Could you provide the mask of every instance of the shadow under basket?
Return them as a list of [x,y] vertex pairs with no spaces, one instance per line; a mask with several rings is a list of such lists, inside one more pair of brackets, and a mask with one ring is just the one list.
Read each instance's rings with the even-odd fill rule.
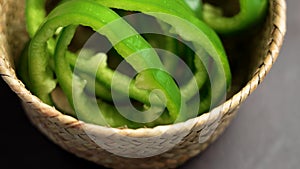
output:
[[270,0],[268,16],[260,25],[252,29],[252,33],[242,38],[240,37],[230,38],[222,37],[228,54],[233,76],[232,90],[227,99],[223,104],[200,116],[181,123],[150,128],[130,129],[120,129],[104,127],[85,123],[67,115],[61,113],[53,107],[47,105],[25,88],[24,84],[16,77],[15,68],[16,61],[28,38],[25,28],[24,9],[24,4],[25,0],[0,0],[0,74],[5,81],[10,87],[19,97],[26,113],[33,124],[52,141],[67,151],[85,159],[110,168],[137,168],[141,169],[146,168],[175,168],[181,165],[207,148],[212,142],[218,138],[234,117],[239,107],[263,80],[268,73],[279,54],[286,30],[286,2],[283,0]]

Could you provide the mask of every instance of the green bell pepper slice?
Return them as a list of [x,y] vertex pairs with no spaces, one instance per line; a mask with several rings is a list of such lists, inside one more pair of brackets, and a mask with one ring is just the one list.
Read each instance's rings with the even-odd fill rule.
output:
[[[120,19],[120,17],[111,10],[92,1],[83,1],[75,0],[73,1],[66,2],[56,7],[47,17],[43,24],[32,39],[29,48],[29,73],[33,88],[33,92],[45,102],[49,102],[49,93],[52,91],[45,91],[45,86],[49,86],[47,67],[49,55],[47,52],[47,42],[53,35],[58,28],[76,24],[80,24],[91,27],[96,31],[100,30],[101,27],[115,20]],[[182,104],[179,90],[172,78],[168,74],[163,71],[164,69],[155,51],[151,51],[151,46],[140,36],[125,22],[119,25],[118,30],[107,30],[101,33],[105,34],[111,42],[116,43],[115,48],[125,59],[128,56],[139,51],[147,49],[147,52],[142,54],[134,59],[134,61],[127,61],[137,70],[141,70],[145,68],[154,68],[158,70],[146,70],[141,72],[137,81],[148,84],[145,90],[154,89],[159,89],[164,93],[167,100],[167,107],[170,113],[171,119],[175,120],[183,105]],[[128,35],[128,37],[118,43],[118,38],[124,34]],[[148,81],[148,79],[155,79],[155,81]],[[122,32],[118,32],[119,29],[124,31]],[[169,86],[165,86],[166,83]],[[130,35],[136,35],[134,36],[129,36]]]
[[264,18],[265,15],[267,14],[268,0],[239,0],[240,8],[240,9],[239,13],[231,17],[227,17],[222,15],[222,10],[219,8],[206,3],[203,4],[203,20],[211,27],[216,31],[221,34],[230,34],[237,33],[248,28]]

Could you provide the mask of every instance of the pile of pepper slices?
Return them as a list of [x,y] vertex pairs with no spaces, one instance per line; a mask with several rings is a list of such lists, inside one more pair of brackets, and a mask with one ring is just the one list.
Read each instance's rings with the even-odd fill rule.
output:
[[[219,34],[231,34],[243,30],[256,23],[266,15],[268,0],[239,0],[240,8],[239,13],[231,17],[222,16],[222,9],[206,3],[202,4],[200,0],[60,0],[49,10],[47,6],[48,0],[26,0],[26,26],[30,38],[22,53],[17,70],[19,76],[29,90],[47,104],[55,106],[63,112],[86,122],[103,126],[137,128],[176,123],[195,117],[207,111],[221,102],[225,97],[231,83],[231,76],[230,67]],[[106,37],[111,44],[114,51],[113,54],[101,53],[81,48],[74,50],[70,49],[80,26],[85,27]],[[162,60],[154,48],[156,43],[157,47],[173,53],[184,61],[193,74],[192,78],[180,86],[168,71],[167,65],[176,66],[171,59]],[[157,25],[169,36],[160,36],[139,34],[123,17],[130,14],[142,14],[150,17],[157,21]],[[120,113],[114,102],[112,91],[129,97],[136,111],[132,115]],[[108,64],[107,59],[116,57],[127,62],[136,72],[136,76],[130,77],[121,72],[117,71]],[[52,94],[59,89],[63,92],[60,100]],[[68,102],[68,106],[59,106],[64,99]],[[129,87],[124,87],[125,82]]]

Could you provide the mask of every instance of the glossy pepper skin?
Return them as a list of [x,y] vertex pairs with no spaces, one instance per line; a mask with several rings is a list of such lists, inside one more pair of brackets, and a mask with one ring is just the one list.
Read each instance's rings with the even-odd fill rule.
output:
[[231,17],[227,17],[223,16],[222,11],[220,8],[211,5],[207,3],[203,4],[203,20],[218,33],[228,35],[240,32],[260,21],[261,19],[265,18],[266,13],[267,15],[268,0],[239,0],[240,8],[239,13]]
[[[210,56],[214,61],[217,74],[210,80],[214,82],[211,86],[213,95],[210,99],[213,105],[218,102],[219,98],[225,95],[224,91],[229,88],[231,81],[231,74],[230,69],[225,50],[221,41],[216,32],[204,23],[204,21],[200,20],[195,13],[195,11],[183,9],[179,8],[182,6],[186,6],[189,8],[185,2],[181,0],[165,1],[158,0],[154,0],[148,3],[148,0],[141,0],[137,1],[133,0],[116,0],[112,1],[108,0],[95,0],[102,5],[113,8],[126,10],[133,11],[143,12],[155,17],[160,17],[161,20],[163,16],[159,16],[159,12],[160,13],[180,18],[179,20],[170,19],[173,17],[166,17],[163,21],[173,26],[177,33],[179,35],[184,39],[192,42],[196,50],[200,50],[204,49]],[[181,19],[183,20],[185,27],[177,22]],[[200,60],[207,60],[204,55]],[[204,65],[205,68],[208,69],[208,65]],[[211,106],[209,103],[205,107]],[[146,8],[145,4],[148,4]],[[191,26],[185,26],[190,24]]]
[[[62,4],[55,8],[47,17],[45,21],[33,37],[30,43],[28,53],[29,76],[32,83],[32,91],[45,102],[50,103],[49,93],[52,92],[44,89],[52,89],[56,82],[50,74],[53,72],[48,71],[47,66],[49,58],[49,54],[47,48],[47,42],[53,35],[57,28],[70,25],[79,24],[92,27],[95,31],[101,29],[102,26],[120,18],[118,15],[108,8],[97,4],[93,1],[70,1]],[[134,63],[130,63],[133,67],[137,69],[140,67],[153,67],[163,70],[163,67],[155,52],[151,50],[151,46],[128,25],[124,22],[118,25],[123,31],[127,31],[126,35],[135,35],[127,38],[118,43],[113,47],[125,58],[133,53],[145,49],[149,49],[149,51],[137,58]],[[156,70],[152,71],[141,71],[140,76],[144,79],[155,79],[155,81],[151,81],[148,85],[153,88],[157,88],[162,90],[168,99],[166,104],[171,114],[176,115],[179,111],[181,105],[180,102],[180,95],[179,90],[169,75]],[[103,33],[112,41],[118,36],[115,32],[110,30],[111,31]],[[71,97],[72,93],[67,92],[67,96]],[[91,11],[102,11],[98,12],[91,13]],[[164,87],[164,84],[168,84],[168,87]],[[61,74],[60,78],[65,74]],[[65,79],[66,77],[57,79]]]
[[[104,126],[137,128],[144,127],[153,127],[157,125],[168,124],[187,120],[190,116],[184,112],[189,105],[188,101],[199,91],[206,93],[205,98],[200,103],[199,114],[207,111],[212,104],[217,104],[220,97],[225,95],[231,84],[231,73],[225,50],[216,32],[206,24],[199,16],[200,7],[193,11],[183,0],[172,0],[168,1],[156,0],[63,0],[47,15],[45,9],[45,0],[26,0],[26,9],[27,29],[31,39],[24,50],[20,67],[21,75],[32,92],[48,105],[55,105],[50,94],[58,85],[62,88],[71,106],[75,109],[77,114],[71,114],[86,122]],[[148,106],[150,105],[149,96],[152,90],[158,89],[164,94],[166,109],[160,117],[152,122],[142,123],[129,120],[120,115],[114,106],[103,101],[112,99],[108,94],[113,87],[119,93],[127,93],[120,86],[111,87],[112,76],[116,75],[118,84],[131,80],[127,76],[109,69],[106,64],[106,55],[91,54],[90,60],[82,60],[74,53],[70,52],[68,48],[75,33],[76,29],[79,25],[90,27],[96,32],[106,25],[116,20],[120,21],[117,28],[112,27],[109,31],[100,31],[99,33],[105,35],[114,45],[115,50],[138,72],[138,76],[130,82],[129,96]],[[170,25],[183,40],[191,42],[199,56],[194,59],[190,59],[195,66],[195,78],[199,88],[195,89],[188,84],[180,89],[169,74],[165,70],[164,66],[152,46],[115,12],[111,9],[119,9],[127,11],[142,12]],[[96,73],[95,85],[99,91],[96,95],[101,99],[95,100],[91,99],[84,90],[88,88],[88,79],[93,77]],[[215,76],[210,80],[206,71],[209,59],[213,60]],[[127,60],[129,55],[138,54],[135,60]],[[123,39],[120,29],[128,36]],[[98,61],[102,66],[98,67],[93,61]],[[79,72],[73,72],[76,65]],[[177,24],[180,19],[183,24]],[[213,95],[208,91],[215,91]],[[172,18],[177,18],[176,23]],[[184,25],[189,22],[189,26]]]

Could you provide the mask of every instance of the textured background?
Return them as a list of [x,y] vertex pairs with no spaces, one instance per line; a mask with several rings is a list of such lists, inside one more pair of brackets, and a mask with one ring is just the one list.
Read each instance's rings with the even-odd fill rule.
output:
[[[300,79],[299,77],[300,71],[299,65],[300,61],[300,9],[300,1],[296,0],[289,0],[287,3],[287,32],[283,47],[277,61],[264,81],[258,88],[246,101],[242,106],[237,116],[222,136],[204,152],[189,161],[179,169],[192,169],[196,168],[215,169],[223,168],[226,169],[292,169],[299,168],[300,164],[299,158],[300,156],[300,111],[299,113],[300,103],[299,95]],[[74,156],[63,150],[51,142],[35,128],[31,125],[24,113],[16,96],[0,78],[1,121],[0,125],[1,133],[0,146],[1,154],[5,156],[0,159],[0,164],[1,168],[19,168],[24,167],[32,169],[72,169],[87,169],[101,169],[99,166]],[[10,112],[3,110],[10,109]]]

